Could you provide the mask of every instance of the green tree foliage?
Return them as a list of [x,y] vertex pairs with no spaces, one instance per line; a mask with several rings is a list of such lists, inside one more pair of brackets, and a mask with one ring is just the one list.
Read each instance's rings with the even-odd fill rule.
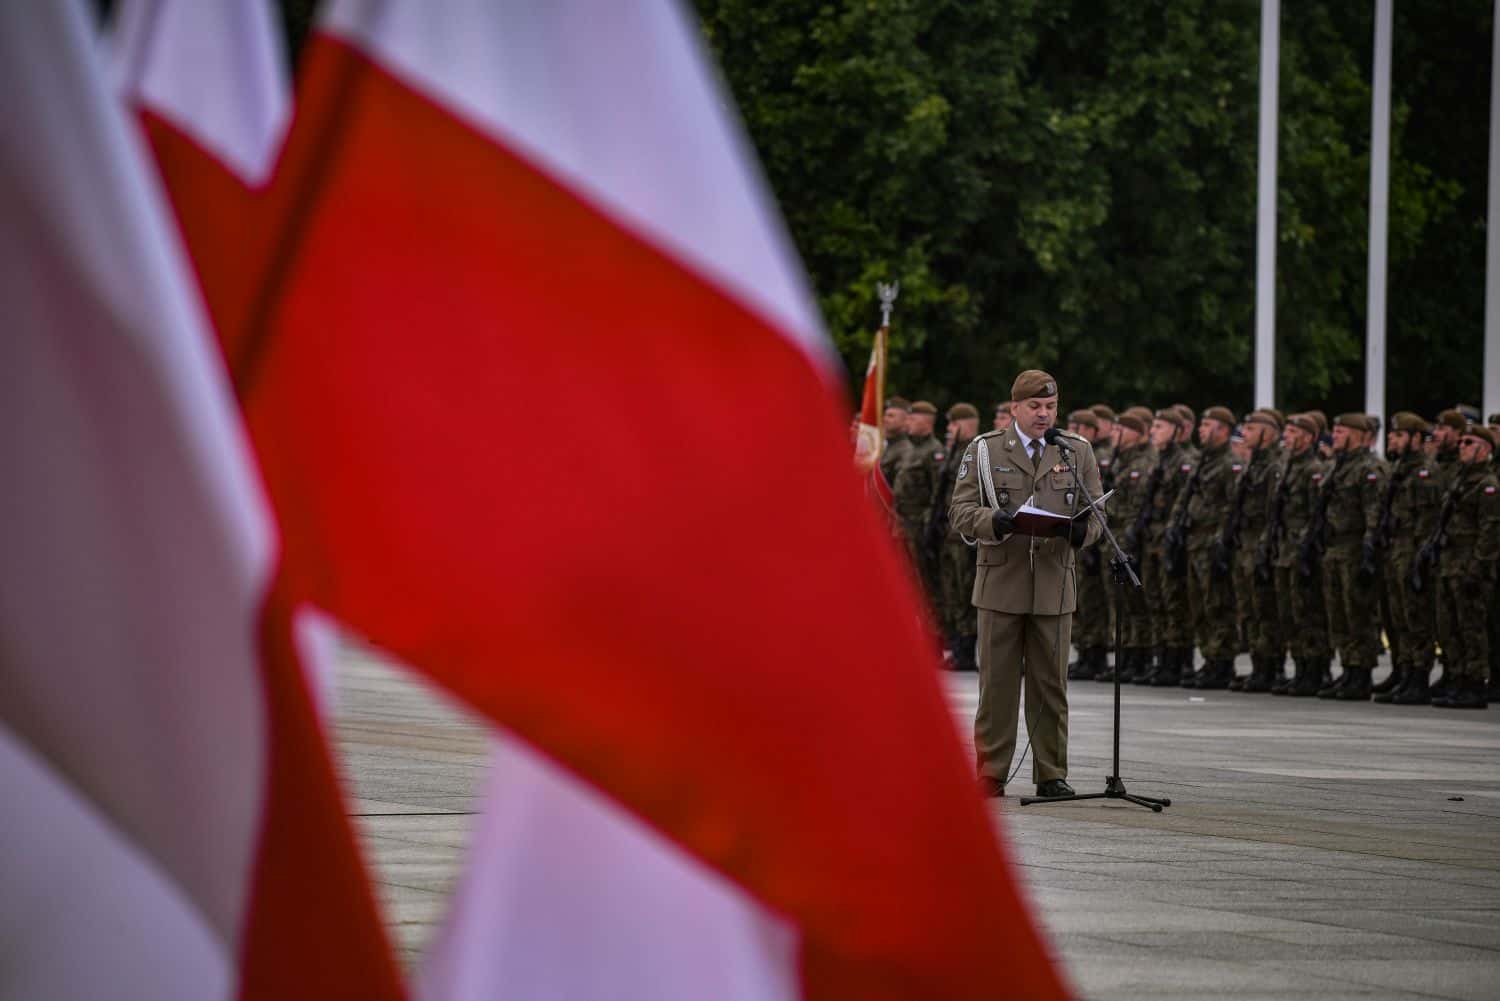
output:
[[[981,402],[1001,398],[1017,369],[1040,365],[1059,375],[1073,403],[1089,400],[1249,404],[1252,390],[1259,3],[1254,0],[1146,0],[1120,5],[1071,0],[877,0],[839,4],[794,0],[698,0],[699,13],[814,282],[831,332],[855,377],[863,370],[875,316],[874,283],[898,276],[903,289],[893,327],[891,384],[910,395]],[[1390,204],[1391,304],[1391,404],[1426,409],[1476,395],[1482,304],[1489,18],[1486,0],[1446,0],[1404,8],[1397,25]],[[1369,160],[1371,4],[1283,4],[1278,311],[1278,397],[1292,407],[1359,408],[1363,384]]]

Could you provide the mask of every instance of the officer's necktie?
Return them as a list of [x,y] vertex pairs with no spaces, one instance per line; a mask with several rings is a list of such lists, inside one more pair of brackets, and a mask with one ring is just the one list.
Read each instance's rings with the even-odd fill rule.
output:
[[1040,457],[1042,449],[1042,442],[1037,439],[1033,439],[1029,446],[1030,454],[1033,466],[1036,471],[1040,472]]

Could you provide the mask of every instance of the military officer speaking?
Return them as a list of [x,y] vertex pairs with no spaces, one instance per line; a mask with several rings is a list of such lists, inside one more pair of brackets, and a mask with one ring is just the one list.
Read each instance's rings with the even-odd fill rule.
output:
[[1025,714],[1033,752],[1033,774],[1039,797],[1071,795],[1066,781],[1068,724],[1065,667],[1076,600],[1074,567],[1077,549],[1095,541],[1100,530],[1092,517],[1064,524],[1061,536],[1047,538],[1015,532],[1014,513],[1029,498],[1036,507],[1062,514],[1085,509],[1068,462],[1094,497],[1101,496],[1098,464],[1087,441],[1068,437],[1069,454],[1043,440],[1056,421],[1059,389],[1052,375],[1030,369],[1018,375],[1011,389],[1013,428],[979,435],[964,451],[950,509],[950,524],[979,547],[973,601],[978,610],[979,648],[979,702],[975,720],[975,745],[980,784],[987,794],[1002,797],[1015,751],[1018,703],[1025,680]]

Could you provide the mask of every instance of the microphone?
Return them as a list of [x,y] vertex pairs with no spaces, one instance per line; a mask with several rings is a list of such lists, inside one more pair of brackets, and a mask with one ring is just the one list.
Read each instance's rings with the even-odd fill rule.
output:
[[1072,437],[1062,430],[1054,426],[1049,428],[1045,431],[1043,436],[1046,443],[1065,451],[1072,451],[1073,447],[1060,439],[1067,437]]

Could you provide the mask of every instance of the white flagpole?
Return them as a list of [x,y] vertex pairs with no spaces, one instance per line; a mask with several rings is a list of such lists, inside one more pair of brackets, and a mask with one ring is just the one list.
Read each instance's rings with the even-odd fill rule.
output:
[[1491,97],[1488,175],[1488,204],[1485,299],[1485,324],[1483,362],[1483,416],[1500,411],[1500,0],[1495,5],[1496,18],[1492,38]]
[[[1366,412],[1385,418],[1386,341],[1388,196],[1390,143],[1391,44],[1393,0],[1376,0],[1373,71],[1370,173],[1369,240],[1367,291]],[[1379,435],[1375,445],[1376,453],[1383,454],[1383,436]]]
[[1279,85],[1279,0],[1262,0],[1260,83],[1257,240],[1255,366],[1254,398],[1256,407],[1274,407],[1276,400],[1275,367],[1276,242],[1277,238],[1277,144]]

